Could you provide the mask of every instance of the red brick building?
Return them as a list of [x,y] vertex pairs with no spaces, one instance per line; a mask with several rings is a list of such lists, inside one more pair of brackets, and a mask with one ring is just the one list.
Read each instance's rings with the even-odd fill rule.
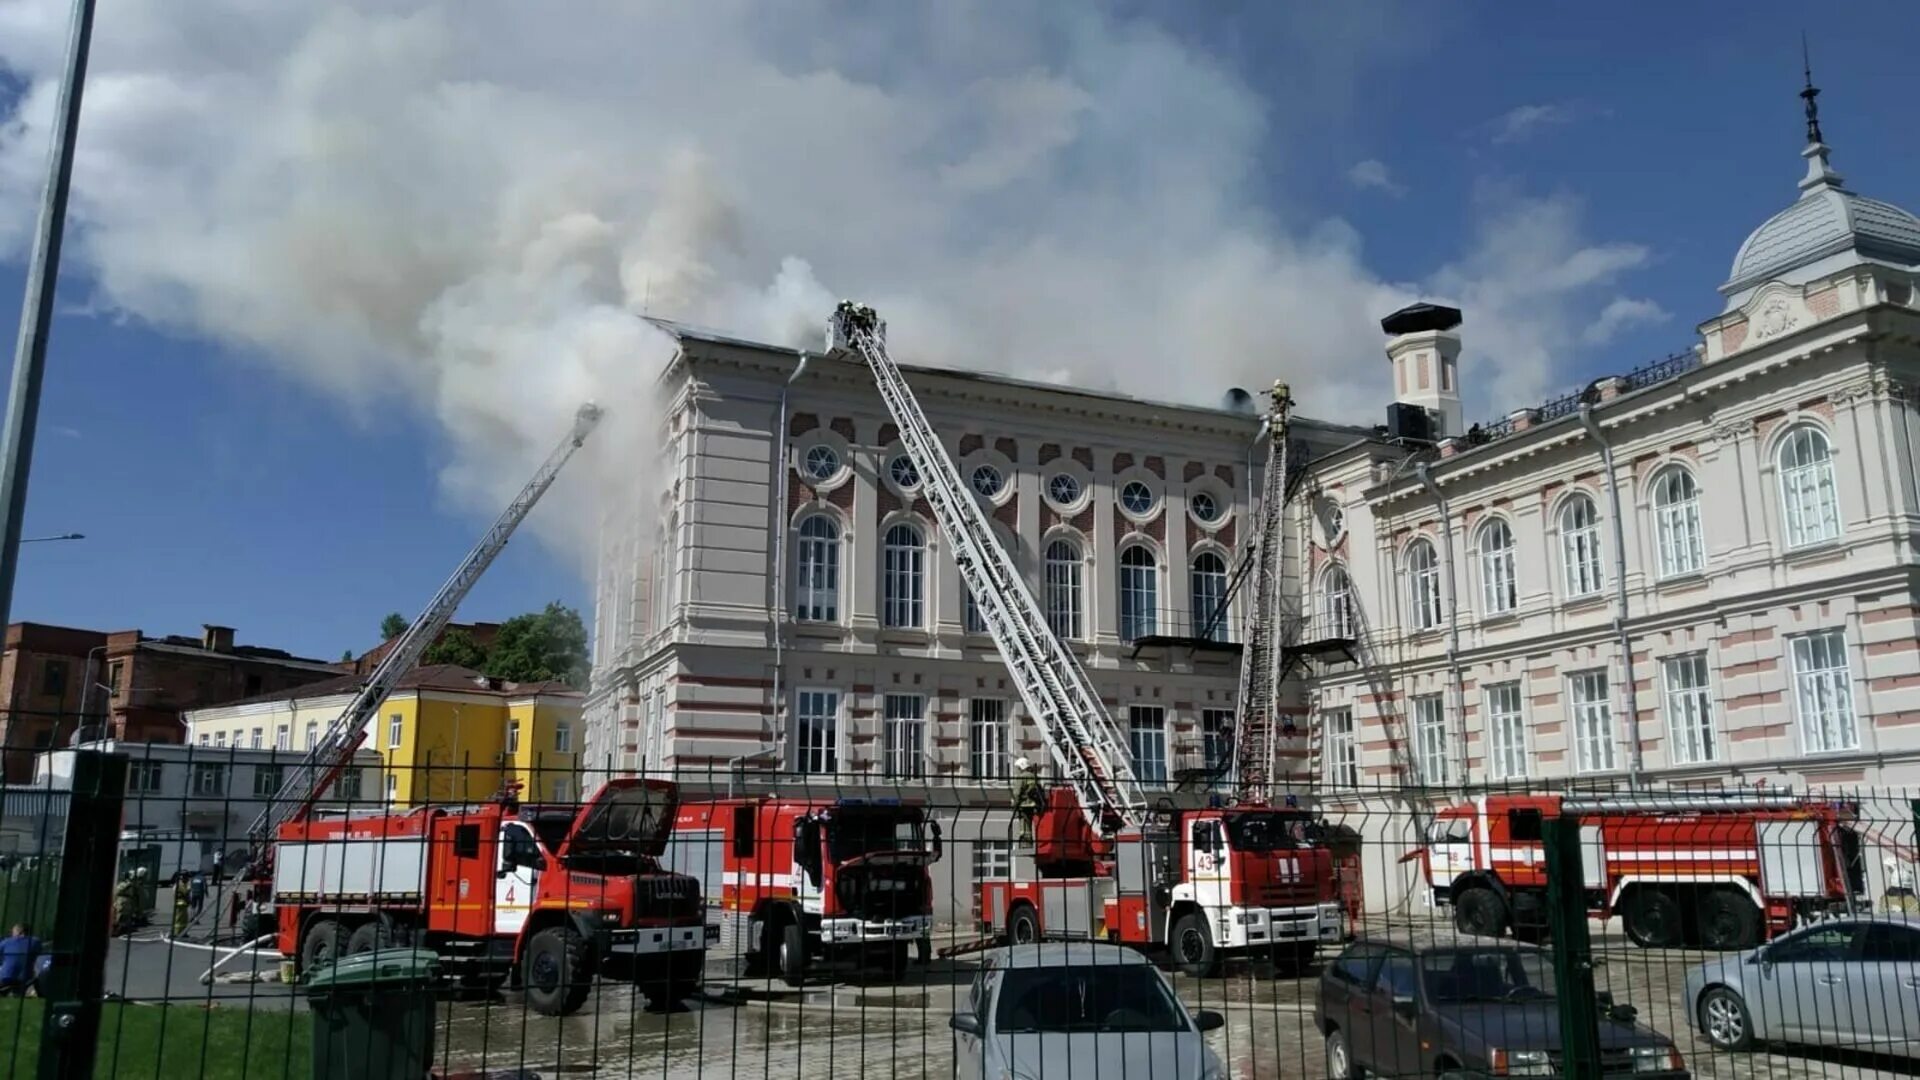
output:
[[15,623],[6,628],[0,667],[0,753],[5,782],[19,782],[31,779],[33,755],[70,737],[80,716],[89,656],[97,661],[107,642],[106,633],[35,623]]

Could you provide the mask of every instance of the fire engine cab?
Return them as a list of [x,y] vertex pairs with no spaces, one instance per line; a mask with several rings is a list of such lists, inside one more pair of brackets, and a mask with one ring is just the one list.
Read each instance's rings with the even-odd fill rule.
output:
[[273,855],[273,896],[278,916],[280,953],[304,971],[316,970],[345,955],[405,944],[433,949],[469,983],[520,983],[531,1007],[547,1016],[572,1013],[584,1003],[596,974],[636,982],[656,1008],[688,996],[699,983],[708,939],[697,880],[664,870],[659,863],[676,807],[676,789],[670,782],[615,779],[583,806],[521,806],[508,797],[470,808],[431,807],[378,816],[309,817],[282,825]]
[[1460,931],[1485,935],[1543,936],[1547,925],[1545,850],[1531,823],[1571,813],[1579,816],[1585,896],[1589,912],[1603,919],[1619,915],[1629,938],[1642,947],[1696,946],[1724,950],[1744,949],[1829,911],[1864,910],[1868,900],[1854,807],[1789,793],[1670,793],[1603,796],[1486,796],[1441,811],[1427,828],[1418,855],[1435,906],[1450,906]]
[[719,911],[719,941],[744,953],[752,970],[772,965],[784,982],[800,986],[812,961],[852,961],[884,966],[896,975],[905,969],[911,945],[926,960],[931,946],[932,888],[928,867],[941,857],[941,828],[919,807],[892,800],[843,799],[828,801],[765,796],[685,804],[678,813],[670,859],[705,882],[705,894]]

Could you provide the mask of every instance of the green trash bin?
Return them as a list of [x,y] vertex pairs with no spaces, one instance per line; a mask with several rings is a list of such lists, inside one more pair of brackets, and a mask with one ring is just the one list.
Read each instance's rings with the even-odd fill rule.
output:
[[387,949],[350,956],[309,974],[303,982],[314,1017],[311,1060],[313,1080],[421,1080],[428,1075],[433,1058],[436,1012],[434,992],[440,978],[440,959],[433,951],[415,949]]

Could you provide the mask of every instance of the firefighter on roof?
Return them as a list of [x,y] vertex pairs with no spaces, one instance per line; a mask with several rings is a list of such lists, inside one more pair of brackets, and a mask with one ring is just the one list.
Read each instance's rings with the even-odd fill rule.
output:
[[1034,839],[1033,822],[1044,806],[1044,797],[1039,780],[1034,774],[1031,761],[1023,756],[1014,761],[1013,802],[1014,810],[1020,826],[1019,838],[1028,842]]

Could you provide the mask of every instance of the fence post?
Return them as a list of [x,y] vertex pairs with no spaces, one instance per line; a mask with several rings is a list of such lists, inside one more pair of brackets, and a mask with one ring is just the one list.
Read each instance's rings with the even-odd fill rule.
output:
[[1562,1033],[1563,1075],[1567,1080],[1602,1080],[1598,1028],[1599,1008],[1595,998],[1594,968],[1589,931],[1580,836],[1580,821],[1576,815],[1565,814],[1545,823],[1544,835],[1552,957]]
[[37,990],[46,1002],[38,1067],[39,1080],[92,1076],[97,1049],[111,919],[111,902],[128,768],[127,756],[96,751],[76,751],[65,835],[58,877],[58,912],[51,935],[52,965],[37,983]]

